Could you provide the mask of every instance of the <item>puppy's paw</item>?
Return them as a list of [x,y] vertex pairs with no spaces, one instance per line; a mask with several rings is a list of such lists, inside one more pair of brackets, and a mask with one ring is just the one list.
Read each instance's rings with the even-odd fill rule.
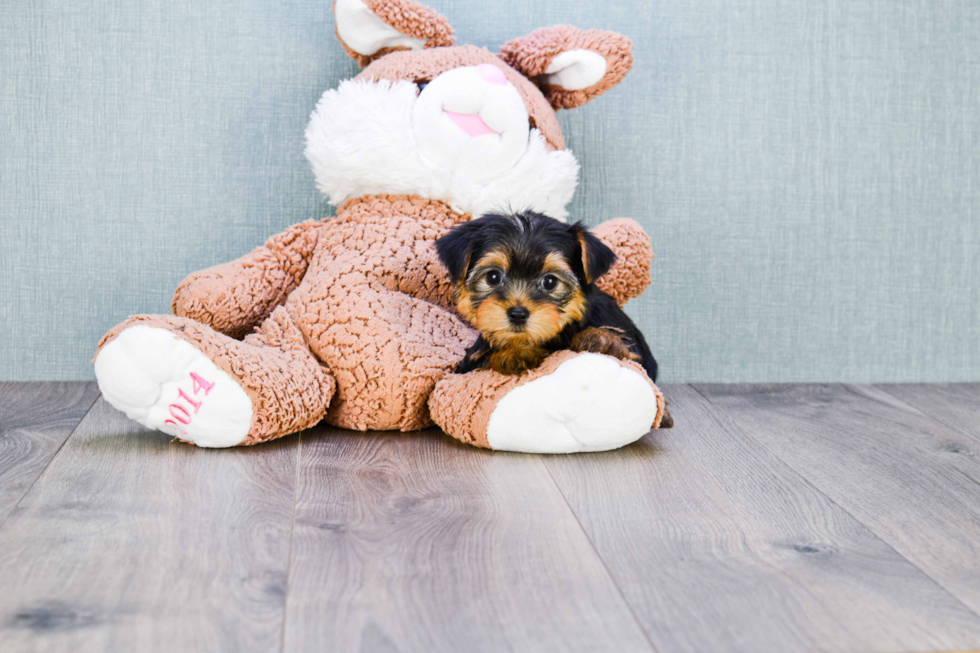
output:
[[622,331],[611,327],[589,327],[572,338],[570,345],[570,349],[577,352],[588,352],[608,355],[623,360],[639,361],[640,357],[629,348]]

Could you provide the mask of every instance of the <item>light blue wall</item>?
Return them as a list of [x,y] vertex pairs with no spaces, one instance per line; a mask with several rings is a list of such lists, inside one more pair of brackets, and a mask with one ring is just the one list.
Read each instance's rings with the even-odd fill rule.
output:
[[[648,229],[657,253],[651,290],[629,308],[648,335],[667,381],[899,381],[980,380],[980,4],[974,0],[737,0],[624,2],[499,0],[491,3],[430,0],[454,24],[461,41],[492,47],[540,26],[563,23],[621,31],[635,40],[636,68],[623,85],[590,106],[560,115],[567,139],[583,165],[583,178],[571,212],[592,224],[616,216],[636,217]],[[7,0],[0,10],[0,379],[92,379],[90,359],[102,332],[132,313],[168,311],[172,289],[186,273],[238,256],[291,223],[328,214],[301,153],[306,120],[320,93],[357,70],[334,39],[329,0],[163,0],[115,1]]]

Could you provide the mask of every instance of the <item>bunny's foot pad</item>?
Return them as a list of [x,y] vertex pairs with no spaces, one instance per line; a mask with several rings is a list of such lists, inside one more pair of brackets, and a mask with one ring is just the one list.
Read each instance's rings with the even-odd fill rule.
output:
[[141,325],[135,325],[126,329],[99,351],[94,364],[99,387],[106,400],[133,420],[149,428],[159,430],[202,447],[232,447],[244,441],[251,426],[253,411],[251,400],[238,383],[189,342],[179,338],[166,329]]

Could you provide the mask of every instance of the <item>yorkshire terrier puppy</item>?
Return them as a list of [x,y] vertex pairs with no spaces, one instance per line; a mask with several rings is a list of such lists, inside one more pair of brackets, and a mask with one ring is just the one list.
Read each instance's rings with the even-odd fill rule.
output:
[[[488,368],[504,374],[518,374],[538,366],[549,354],[562,349],[600,353],[638,362],[655,382],[658,367],[641,332],[610,296],[599,289],[594,282],[612,267],[616,255],[580,223],[569,225],[543,215],[528,211],[512,215],[492,214],[458,225],[436,242],[438,255],[456,286],[457,310],[478,329],[481,335],[460,364],[456,373]],[[665,412],[662,427],[673,425],[669,414]]]

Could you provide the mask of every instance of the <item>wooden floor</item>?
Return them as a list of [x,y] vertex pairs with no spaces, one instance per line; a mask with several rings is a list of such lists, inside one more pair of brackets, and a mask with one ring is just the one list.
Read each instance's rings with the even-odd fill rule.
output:
[[609,453],[551,457],[497,453],[468,448],[435,431],[406,434],[359,434],[322,427],[274,443],[237,450],[201,450],[133,424],[101,400],[93,383],[0,384],[0,651],[564,651],[854,651],[942,651],[980,648],[980,385],[878,386],[848,385],[666,386],[676,428],[649,434],[633,446]]

